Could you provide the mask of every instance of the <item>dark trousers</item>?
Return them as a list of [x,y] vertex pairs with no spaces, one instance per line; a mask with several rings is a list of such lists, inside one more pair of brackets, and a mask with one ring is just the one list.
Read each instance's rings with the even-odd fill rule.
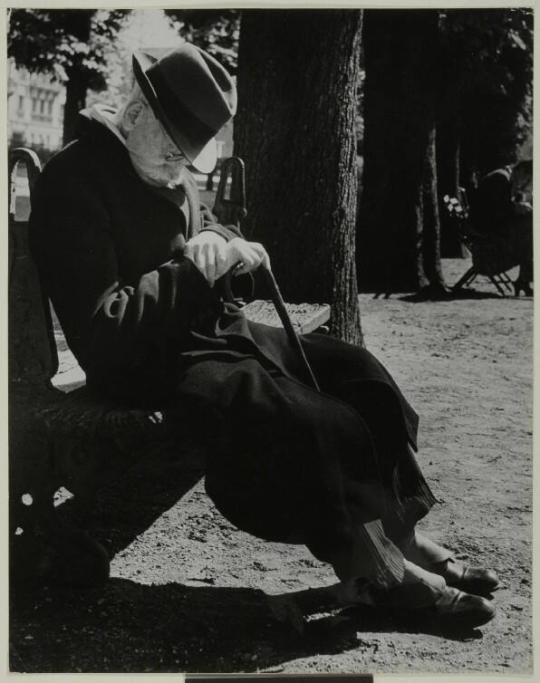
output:
[[[186,421],[208,441],[206,490],[220,511],[237,527],[268,540],[305,544],[318,559],[331,563],[341,580],[364,576],[385,587],[397,583],[403,576],[403,557],[394,543],[409,535],[417,521],[426,514],[435,501],[414,456],[418,418],[385,368],[367,351],[322,334],[304,336],[304,348],[323,391],[319,393],[302,380],[302,370],[293,353],[283,358],[286,374],[256,353],[232,359],[204,357],[183,368],[178,387],[176,404]],[[255,339],[260,335],[280,337],[284,332],[249,325]]]

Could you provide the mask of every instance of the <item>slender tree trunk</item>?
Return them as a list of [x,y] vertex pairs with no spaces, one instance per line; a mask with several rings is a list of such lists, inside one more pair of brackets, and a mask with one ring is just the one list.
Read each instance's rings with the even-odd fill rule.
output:
[[[382,292],[413,291],[430,284],[437,288],[441,285],[438,245],[439,222],[436,207],[436,175],[433,164],[435,114],[438,96],[438,12],[434,10],[367,10],[365,14],[364,44],[366,73],[365,92],[365,156],[364,187],[357,228],[357,268],[361,290]],[[427,196],[425,188],[435,193],[434,197]],[[425,220],[429,220],[428,231],[424,231]]]
[[[64,111],[63,132],[63,141],[64,145],[73,139],[75,133],[77,116],[80,110],[84,108],[86,103],[86,98],[90,80],[89,73],[79,58],[67,71],[68,80],[65,85],[66,89],[66,99]],[[70,14],[70,29],[72,33],[80,42],[88,44],[91,32],[92,18],[97,10],[64,10]]]
[[87,72],[77,67],[68,70],[68,80],[65,84],[66,90],[66,98],[64,110],[63,131],[63,144],[65,145],[75,137],[76,124],[78,113],[85,107],[89,81]]
[[359,57],[361,34],[361,13],[357,11],[247,10],[242,16],[238,71],[239,109],[235,124],[235,150],[246,160],[248,216],[243,225],[248,236],[265,244],[271,256],[274,271],[286,299],[292,302],[326,302],[332,305],[331,333],[350,342],[362,342],[354,260],[356,203],[358,192],[355,121],[356,87],[359,74]]
[[434,124],[430,132],[424,167],[422,194],[423,198],[422,245],[422,251],[418,259],[422,266],[423,273],[431,290],[436,294],[438,290],[444,290],[444,281],[440,259],[440,235],[439,202],[437,188],[436,143],[436,130]]
[[[446,195],[457,198],[461,182],[460,178],[461,172],[461,153],[459,115],[455,110],[437,122],[437,143],[436,147],[437,167],[437,183],[440,207],[442,204],[442,198]],[[464,257],[464,252],[453,222],[444,210],[440,216],[441,232],[441,256],[448,258]]]

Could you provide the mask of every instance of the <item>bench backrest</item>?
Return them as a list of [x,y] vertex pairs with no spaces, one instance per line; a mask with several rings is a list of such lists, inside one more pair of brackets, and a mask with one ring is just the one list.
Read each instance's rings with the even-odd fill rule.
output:
[[41,289],[37,270],[30,256],[28,240],[28,219],[16,220],[16,203],[20,196],[17,185],[24,182],[24,176],[20,175],[21,168],[25,168],[28,180],[29,196],[26,201],[31,204],[31,196],[35,182],[41,170],[39,159],[34,151],[23,148],[17,148],[9,152],[9,218],[8,222],[9,238],[8,276],[9,306],[8,338],[9,360],[9,377],[11,382],[47,387],[58,368],[58,357],[49,304]]

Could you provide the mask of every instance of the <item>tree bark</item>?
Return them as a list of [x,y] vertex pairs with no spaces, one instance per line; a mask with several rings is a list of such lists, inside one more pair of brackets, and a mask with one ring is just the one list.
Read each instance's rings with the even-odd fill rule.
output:
[[352,343],[362,343],[355,268],[355,220],[358,189],[355,122],[356,87],[359,75],[359,57],[361,34],[361,12],[342,10],[297,11],[293,10],[249,10],[242,13],[238,71],[239,111],[235,124],[235,151],[246,160],[246,187],[249,213],[243,225],[246,235],[265,244],[271,257],[274,271],[286,300],[293,302],[324,302],[332,305],[331,333]]
[[[390,292],[413,291],[430,284],[437,288],[441,285],[438,212],[436,208],[436,174],[433,167],[434,128],[439,90],[438,75],[438,12],[434,10],[366,10],[365,15],[364,44],[366,73],[365,90],[365,154],[364,185],[357,229],[357,268],[360,288],[364,291]],[[429,216],[429,225],[425,225],[425,216]]]

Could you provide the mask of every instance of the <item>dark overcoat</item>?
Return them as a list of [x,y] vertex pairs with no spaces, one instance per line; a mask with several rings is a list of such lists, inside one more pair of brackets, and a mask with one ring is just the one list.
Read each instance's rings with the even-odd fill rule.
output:
[[305,335],[303,343],[324,391],[317,393],[304,382],[303,372],[282,331],[248,322],[238,308],[224,302],[180,249],[194,222],[229,239],[238,234],[233,226],[219,226],[209,210],[198,205],[195,181],[187,172],[182,186],[174,190],[152,189],[135,172],[124,144],[111,131],[90,116],[86,118],[80,137],[49,161],[36,184],[30,223],[31,247],[44,287],[52,301],[69,344],[95,390],[129,404],[164,406],[180,436],[187,425],[198,426],[211,445],[206,478],[207,490],[220,510],[239,527],[270,540],[305,543],[318,558],[331,562],[341,578],[368,574],[385,586],[400,579],[403,569],[402,557],[392,541],[407,533],[434,502],[410,449],[415,446],[418,418],[386,370],[369,352],[319,334]]
[[471,217],[477,230],[485,234],[503,237],[507,237],[512,227],[511,223],[515,215],[512,198],[511,169],[506,166],[492,171],[482,178],[471,199]]

